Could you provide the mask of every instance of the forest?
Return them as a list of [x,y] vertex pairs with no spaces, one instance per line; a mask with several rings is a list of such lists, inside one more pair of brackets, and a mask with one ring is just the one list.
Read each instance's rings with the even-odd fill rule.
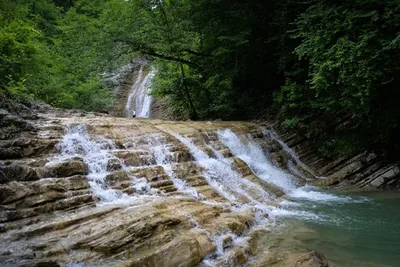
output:
[[104,74],[114,71],[140,56],[146,56],[158,68],[152,89],[152,95],[164,98],[180,117],[195,120],[221,119],[226,120],[246,120],[272,117],[280,121],[282,127],[299,131],[317,144],[322,154],[329,156],[350,154],[363,149],[385,150],[389,157],[397,157],[400,149],[400,39],[400,0],[340,0],[272,1],[250,0],[31,0],[0,0],[0,94],[4,97],[26,100],[39,99],[58,107],[96,111],[109,108],[113,101],[112,91],[103,84]]

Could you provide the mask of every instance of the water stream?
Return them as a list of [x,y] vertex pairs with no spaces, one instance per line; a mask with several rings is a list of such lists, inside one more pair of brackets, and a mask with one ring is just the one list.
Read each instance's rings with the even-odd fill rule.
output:
[[303,200],[297,203],[296,210],[303,210],[320,215],[325,220],[300,220],[294,217],[286,219],[282,222],[285,226],[280,237],[288,243],[282,246],[294,248],[301,250],[316,250],[321,252],[337,266],[351,267],[356,266],[372,266],[376,267],[391,266],[399,266],[400,260],[400,209],[400,195],[396,192],[365,192],[346,196],[358,201],[348,201],[340,203],[329,203],[311,202]]
[[171,146],[166,140],[164,136],[151,135],[147,137],[150,145],[150,149],[156,161],[157,165],[162,166],[163,170],[169,177],[178,191],[188,194],[196,199],[203,198],[196,190],[191,187],[184,181],[178,178],[177,177],[171,166],[174,162],[173,156],[171,150]]
[[107,169],[108,162],[113,157],[109,150],[115,149],[114,145],[111,140],[105,138],[101,138],[97,140],[92,140],[89,136],[86,127],[83,125],[78,125],[70,128],[59,145],[61,151],[61,155],[51,158],[47,165],[57,164],[66,160],[75,158],[77,159],[81,159],[87,164],[89,173],[86,177],[90,186],[92,193],[103,201],[106,202],[112,202],[127,196],[122,194],[119,191],[109,188],[106,182],[106,177],[109,172]]
[[315,201],[345,201],[346,198],[335,196],[335,195],[319,191],[317,188],[308,185],[302,186],[298,183],[293,175],[275,166],[257,143],[252,140],[251,136],[244,136],[240,138],[234,133],[228,129],[226,130],[218,131],[218,135],[220,139],[232,152],[236,156],[243,160],[253,171],[258,177],[268,182],[270,182],[281,188],[287,195],[294,199],[305,199]]

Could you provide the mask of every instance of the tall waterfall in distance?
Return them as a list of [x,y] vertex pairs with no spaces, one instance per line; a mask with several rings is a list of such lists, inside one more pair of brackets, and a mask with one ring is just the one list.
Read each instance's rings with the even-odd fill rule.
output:
[[144,71],[145,66],[141,65],[136,78],[135,82],[132,87],[125,107],[126,117],[132,117],[133,111],[137,112],[136,113],[136,117],[145,118],[150,118],[150,110],[151,106],[152,98],[149,94],[149,89],[151,85],[151,81],[156,73],[155,69],[153,68],[146,74],[145,69]]

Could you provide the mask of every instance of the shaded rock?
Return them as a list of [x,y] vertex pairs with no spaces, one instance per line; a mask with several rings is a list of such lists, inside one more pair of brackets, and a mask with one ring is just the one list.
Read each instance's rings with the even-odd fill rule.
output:
[[[257,263],[261,265],[258,266],[270,266],[276,264],[280,262],[282,262],[283,259],[282,256],[275,252],[268,252],[266,253],[259,258],[263,258]],[[256,264],[254,267],[257,266]],[[252,264],[251,266],[253,266]]]
[[[0,176],[0,183],[5,183],[11,181],[31,181],[38,180],[39,178],[35,169],[26,165],[22,165],[12,164],[13,165],[3,166],[5,167],[0,167],[0,171],[4,174]],[[3,176],[3,179],[1,179],[1,176]]]
[[234,157],[233,160],[233,162],[237,170],[244,176],[248,176],[253,174],[253,173],[248,165],[242,160],[240,158]]
[[381,187],[387,183],[400,175],[400,167],[396,165],[395,165],[378,175],[374,177],[373,175],[373,179],[369,184],[370,186],[378,188]]
[[0,148],[0,160],[8,159],[12,159],[21,158],[22,156],[22,149],[19,147],[10,147],[8,148]]
[[284,156],[280,153],[279,152],[275,152],[271,154],[274,161],[280,168],[285,169],[286,169],[286,160]]
[[36,267],[60,267],[60,266],[57,262],[49,261],[41,261],[43,262],[39,262],[34,265]]
[[225,249],[229,247],[233,243],[233,239],[232,236],[228,235],[229,236],[224,237],[222,242],[223,244],[223,248]]
[[193,160],[193,156],[188,152],[190,151],[185,150],[183,151],[177,151],[173,153],[174,162],[187,162]]
[[325,257],[322,253],[314,251],[312,251],[312,252],[293,257],[288,266],[293,267],[329,267],[329,264]]
[[72,161],[68,161],[59,163],[41,168],[39,171],[41,177],[67,177],[75,175],[84,175],[88,174],[88,168],[86,164],[82,161],[80,160],[70,160]]
[[[37,206],[42,203],[45,203],[59,199],[71,197],[82,194],[88,193],[89,186],[87,181],[84,176],[79,175],[66,178],[62,178],[42,179],[28,184],[19,182],[10,182],[6,184],[0,185],[0,203],[3,204],[13,203],[12,207],[23,208]],[[80,192],[75,192],[75,190],[84,190]]]
[[173,114],[172,108],[169,106],[166,99],[164,99],[154,98],[151,105],[150,117],[156,119],[168,120],[172,120],[176,118]]
[[0,184],[7,182],[6,176],[2,169],[2,167],[0,167]]
[[118,159],[113,158],[109,160],[107,166],[107,170],[110,171],[115,171],[121,169],[121,164],[119,159]]
[[193,266],[200,262],[201,259],[207,255],[200,252],[207,251],[200,249],[200,243],[195,239],[188,237],[183,237],[179,240],[175,240],[169,243],[164,247],[162,249],[162,253],[156,253],[150,256],[140,259],[131,262],[128,266],[134,267],[149,266],[158,266],[162,267],[175,266]]
[[117,156],[122,159],[123,163],[129,166],[139,166],[152,165],[156,164],[156,162],[154,158],[150,155],[148,151],[140,150],[136,150],[138,151],[126,151],[118,152]]
[[233,156],[232,152],[228,149],[224,148],[225,149],[221,149],[219,152],[221,153],[221,155],[227,158],[231,157]]
[[[131,179],[126,172],[122,171],[118,171],[107,175],[106,178],[107,183],[112,187],[115,188],[124,188],[132,184]],[[124,186],[122,186],[120,185],[125,183],[123,182],[128,182],[124,184],[126,185]]]
[[11,182],[5,185],[0,185],[0,202],[1,204],[5,204],[12,201],[16,199],[18,199],[27,195],[29,191],[28,188],[19,183],[15,182]]

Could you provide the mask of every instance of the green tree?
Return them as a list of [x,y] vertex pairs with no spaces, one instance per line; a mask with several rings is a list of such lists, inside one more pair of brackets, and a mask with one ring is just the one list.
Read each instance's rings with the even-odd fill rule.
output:
[[[399,55],[400,7],[397,1],[369,1],[345,2],[319,1],[299,16],[296,23],[297,27],[293,37],[301,41],[295,52],[299,59],[307,62],[306,71],[301,75],[291,73],[291,78],[276,96],[277,101],[286,117],[296,121],[301,124],[310,135],[320,139],[321,129],[338,129],[321,137],[329,143],[347,143],[347,151],[362,149],[372,144],[388,144],[392,142],[399,143],[393,138],[399,131],[400,113],[400,105],[395,101],[399,88],[400,62],[396,59]],[[335,124],[339,124],[344,119],[348,122],[347,126],[337,128]]]

